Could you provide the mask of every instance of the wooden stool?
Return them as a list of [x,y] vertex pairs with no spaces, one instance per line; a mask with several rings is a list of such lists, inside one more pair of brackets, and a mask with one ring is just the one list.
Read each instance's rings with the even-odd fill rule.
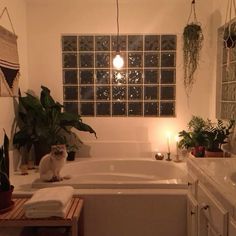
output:
[[7,212],[0,214],[0,228],[3,227],[54,227],[69,227],[71,231],[71,236],[78,236],[78,223],[80,215],[82,210],[83,204],[83,200],[79,198],[76,197],[71,200],[70,206],[64,218],[54,217],[38,219],[30,218],[25,217],[23,208],[23,204],[30,198],[17,198],[13,199],[14,203],[14,207],[10,210]]

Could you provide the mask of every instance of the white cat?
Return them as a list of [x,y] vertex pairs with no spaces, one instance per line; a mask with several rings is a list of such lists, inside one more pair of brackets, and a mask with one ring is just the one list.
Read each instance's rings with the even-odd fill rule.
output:
[[51,152],[42,157],[41,161],[40,159],[39,167],[40,179],[44,181],[48,181],[53,182],[57,181],[61,181],[64,179],[60,176],[60,172],[63,167],[65,164],[67,156],[66,146],[64,145],[53,145],[51,148]]

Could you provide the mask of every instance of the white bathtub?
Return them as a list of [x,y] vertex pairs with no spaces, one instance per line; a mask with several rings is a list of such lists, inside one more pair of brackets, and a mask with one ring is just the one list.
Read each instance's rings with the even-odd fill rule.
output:
[[44,183],[38,179],[33,182],[32,186],[37,188],[55,185],[70,185],[77,189],[112,189],[123,188],[127,189],[148,188],[186,188],[186,169],[185,163],[179,163],[164,161],[159,161],[151,159],[103,159],[95,160],[89,159],[91,160],[85,160],[68,163],[66,165],[61,172],[62,176],[70,175],[70,180],[65,180],[61,182],[49,183]]
[[59,185],[70,185],[76,188],[76,194],[84,199],[83,217],[84,223],[84,236],[142,236],[146,235],[151,236],[163,235],[168,236],[182,236],[187,235],[186,228],[186,195],[187,191],[185,163],[178,163],[148,159],[101,159],[95,160],[91,158],[89,160],[85,160],[67,163],[62,172],[62,175],[70,175],[71,179],[60,182],[52,183],[43,183],[39,180],[33,181],[33,187],[36,188]]

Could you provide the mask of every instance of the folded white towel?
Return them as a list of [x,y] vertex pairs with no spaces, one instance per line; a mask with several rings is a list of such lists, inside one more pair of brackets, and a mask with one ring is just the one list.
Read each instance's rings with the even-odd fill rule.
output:
[[70,205],[70,200],[65,207],[55,210],[46,210],[48,209],[42,210],[35,210],[29,209],[31,210],[25,210],[25,216],[29,218],[41,218],[56,217],[60,217],[64,218],[65,217]]
[[37,210],[41,209],[44,210],[49,210],[51,211],[64,208],[70,200],[71,200],[74,193],[74,188],[70,186],[63,186],[59,187],[53,187],[40,189],[36,191],[30,199],[26,202],[25,202],[23,206],[25,210]]

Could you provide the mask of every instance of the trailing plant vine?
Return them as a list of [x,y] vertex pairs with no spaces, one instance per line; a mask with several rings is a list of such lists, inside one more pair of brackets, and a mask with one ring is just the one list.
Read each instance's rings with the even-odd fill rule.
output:
[[[188,97],[189,97],[190,94],[195,80],[194,74],[197,69],[199,61],[200,56],[200,52],[202,48],[204,38],[201,26],[199,22],[197,21],[195,9],[195,1],[193,0],[191,4],[191,10],[187,25],[185,27],[183,33],[183,54],[184,76],[184,85],[185,91]],[[191,16],[193,10],[194,18],[193,22],[189,23],[190,18]]]

